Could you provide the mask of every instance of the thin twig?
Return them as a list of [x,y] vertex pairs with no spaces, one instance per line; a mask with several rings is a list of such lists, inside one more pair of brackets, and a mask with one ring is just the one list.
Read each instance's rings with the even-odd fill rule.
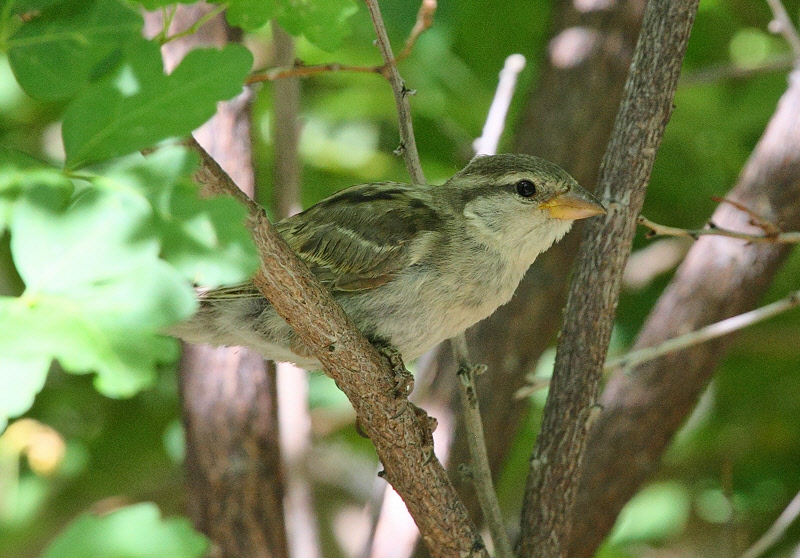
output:
[[749,223],[762,229],[766,235],[774,235],[782,232],[781,228],[771,221],[760,215],[753,210],[741,203],[724,197],[712,196],[711,199],[718,203],[725,203],[732,206],[741,211],[748,214],[751,219]]
[[661,236],[686,237],[697,239],[702,236],[723,236],[742,240],[752,243],[800,243],[800,232],[783,232],[767,234],[757,234],[745,233],[721,228],[711,225],[707,228],[701,229],[685,229],[658,224],[650,220],[643,216],[638,216],[637,223],[650,229],[647,235],[648,237]]
[[791,20],[785,8],[780,0],[766,0],[772,10],[774,19],[769,23],[768,28],[772,33],[781,34],[789,44],[795,56],[800,60],[800,35]]
[[396,58],[396,63],[404,60],[410,55],[419,36],[433,25],[434,15],[437,9],[437,0],[422,0],[415,24],[409,34],[404,47]]
[[294,65],[271,68],[260,73],[251,75],[246,79],[246,83],[250,84],[268,81],[274,81],[294,77],[307,77],[324,73],[341,72],[372,73],[384,75],[386,71],[386,65],[374,66],[359,66],[345,65],[337,63],[331,63],[315,65],[305,65],[298,61]]
[[456,361],[459,366],[458,375],[462,385],[461,396],[465,427],[471,458],[469,472],[488,528],[495,547],[495,555],[499,558],[510,558],[514,556],[509,538],[503,524],[502,515],[493,482],[487,453],[483,428],[475,385],[475,376],[486,370],[484,365],[475,366],[470,363],[465,335],[461,333],[450,339]]
[[408,96],[412,94],[412,90],[407,89],[404,82],[399,74],[377,0],[365,0],[373,23],[377,38],[377,42],[386,66],[387,76],[394,94],[397,108],[401,144],[395,152],[402,155],[413,184],[422,184],[427,183],[421,166],[414,136],[410,107]]
[[492,155],[497,153],[500,138],[505,127],[507,112],[512,100],[516,85],[518,75],[525,68],[526,60],[522,54],[513,54],[507,57],[503,69],[500,73],[500,78],[481,136],[472,143],[476,154]]
[[[292,77],[306,77],[326,73],[338,72],[371,73],[378,74],[390,81],[389,62],[379,65],[371,66],[349,65],[334,62],[325,64],[307,65],[299,60],[289,66],[281,66],[268,69],[247,77],[246,84],[258,83],[268,81],[274,81]],[[416,22],[409,34],[404,47],[400,54],[390,64],[395,65],[404,60],[410,55],[420,35],[432,26],[437,4],[437,0],[423,0],[419,10]]]
[[713,83],[730,79],[745,79],[769,73],[790,70],[796,65],[797,57],[793,54],[777,55],[755,66],[744,67],[733,64],[721,64],[711,66],[691,72],[682,77],[679,82],[679,87],[689,87]]
[[800,514],[800,492],[792,500],[776,520],[764,534],[751,546],[744,552],[740,558],[757,558],[761,556],[783,536],[786,531],[797,518]]
[[762,321],[800,305],[800,291],[797,291],[778,301],[739,315],[728,318],[664,342],[658,345],[637,350],[607,361],[604,367],[604,372],[608,372],[618,367],[631,368],[652,360],[667,354],[709,341]]

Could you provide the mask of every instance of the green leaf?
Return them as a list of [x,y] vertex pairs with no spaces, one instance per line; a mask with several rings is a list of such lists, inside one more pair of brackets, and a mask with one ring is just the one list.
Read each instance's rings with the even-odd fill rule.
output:
[[139,39],[143,22],[142,17],[128,6],[118,0],[71,0],[44,9],[38,16],[23,24],[8,41],[10,64],[21,87],[32,97],[43,100],[57,100],[70,98],[90,82],[98,79],[110,71],[121,54],[123,46],[132,40]]
[[67,167],[72,169],[94,162],[129,153],[152,145],[165,138],[186,135],[209,119],[216,112],[216,103],[241,93],[243,80],[252,66],[252,54],[242,45],[228,45],[222,50],[208,49],[191,51],[170,76],[164,75],[161,70],[161,60],[158,44],[143,41],[130,51],[125,63],[116,73],[113,80],[108,79],[96,85],[72,102],[64,115],[62,131],[67,159]]
[[276,10],[276,4],[275,0],[230,0],[228,3],[229,7],[226,11],[226,16],[229,23],[249,31],[255,30],[261,27],[274,17]]
[[135,189],[146,197],[153,210],[154,233],[161,241],[161,256],[191,282],[211,287],[241,282],[252,276],[260,262],[251,237],[245,227],[246,209],[234,199],[224,196],[200,199],[197,186],[188,179],[197,164],[197,158],[182,147],[165,147],[143,158],[133,157],[123,160],[108,170],[108,174],[96,183],[100,186]]
[[193,293],[175,270],[158,258],[159,244],[152,230],[150,205],[143,198],[124,191],[111,191],[88,188],[82,192],[66,207],[57,190],[46,186],[36,186],[15,202],[11,225],[11,247],[16,266],[27,287],[21,298],[6,300],[0,320],[0,352],[6,361],[7,374],[26,374],[35,358],[57,359],[66,370],[76,373],[97,371],[96,387],[108,396],[129,396],[152,384],[158,363],[172,361],[177,357],[177,342],[158,334],[164,327],[190,315],[196,306]]
[[82,515],[57,537],[44,554],[43,558],[148,558],[199,558],[205,555],[209,548],[209,542],[204,536],[193,529],[188,519],[182,518],[162,519],[156,505],[152,503],[141,503],[122,508],[102,516],[90,515]]
[[350,34],[351,30],[348,19],[357,12],[358,8],[352,0],[280,0],[278,12],[276,17],[281,26],[293,35],[303,35],[312,43],[326,51],[333,51],[339,48],[344,38]]
[[[27,411],[32,405],[35,397],[43,388],[51,360],[48,355],[32,355],[27,358],[16,358],[12,355],[0,355],[0,385],[4,389],[0,389],[0,433],[4,430],[9,418],[16,417]],[[0,297],[0,324],[8,322],[10,310],[15,300],[5,297]]]

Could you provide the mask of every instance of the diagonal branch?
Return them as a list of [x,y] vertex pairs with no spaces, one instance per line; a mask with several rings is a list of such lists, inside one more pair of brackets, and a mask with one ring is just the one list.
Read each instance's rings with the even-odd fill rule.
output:
[[800,304],[800,291],[796,291],[782,299],[762,307],[719,321],[702,328],[668,340],[658,345],[635,350],[608,361],[604,368],[607,373],[620,367],[631,368],[665,355],[703,343],[734,332],[796,307]]
[[636,218],[642,206],[647,182],[665,127],[673,108],[672,103],[682,63],[699,0],[650,0],[647,5],[642,28],[615,126],[601,169],[598,189],[610,211],[604,220],[596,219],[587,223],[576,272],[568,299],[565,324],[559,341],[553,379],[544,412],[543,427],[531,460],[522,518],[521,556],[565,557],[577,485],[577,474],[584,454],[588,427],[595,416],[594,409],[622,281],[622,275],[636,227]]
[[774,19],[770,23],[768,27],[771,32],[780,34],[786,39],[790,46],[795,57],[800,59],[800,35],[797,29],[792,22],[781,0],[766,0],[772,10]]
[[431,432],[435,422],[426,413],[395,394],[397,379],[391,367],[360,333],[327,291],[298,259],[268,220],[262,208],[241,193],[227,174],[191,139],[189,145],[200,154],[202,166],[196,177],[199,181],[210,181],[207,191],[231,193],[246,204],[249,214],[247,225],[258,248],[262,266],[254,281],[259,289],[318,359],[353,405],[361,428],[372,440],[385,470],[383,475],[403,498],[433,556],[487,556],[486,552],[442,466],[433,454]]

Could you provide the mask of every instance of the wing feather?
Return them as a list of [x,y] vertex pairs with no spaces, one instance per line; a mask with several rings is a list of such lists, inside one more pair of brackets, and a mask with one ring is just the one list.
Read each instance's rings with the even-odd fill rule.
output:
[[309,209],[279,223],[278,230],[301,259],[305,261],[319,279],[333,289],[350,291],[374,288],[391,280],[399,271],[414,263],[419,251],[413,249],[424,237],[436,230],[440,216],[432,207],[432,197],[429,189],[393,183],[359,185],[343,190]]
[[[339,192],[301,213],[280,221],[276,226],[289,245],[321,281],[334,291],[358,291],[372,289],[391,281],[399,272],[418,261],[426,246],[435,241],[436,231],[440,229],[441,214],[434,209],[433,193],[430,188],[389,182],[354,186]],[[202,297],[207,300],[235,297],[260,296],[256,288],[251,283],[213,290]]]

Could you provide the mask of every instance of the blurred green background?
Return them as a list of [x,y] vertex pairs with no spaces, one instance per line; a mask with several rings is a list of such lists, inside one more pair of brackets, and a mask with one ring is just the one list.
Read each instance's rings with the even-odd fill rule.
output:
[[[732,352],[726,357],[697,409],[670,449],[659,472],[624,512],[602,556],[736,556],[776,518],[800,487],[800,310],[795,310],[742,332]],[[96,392],[91,377],[66,374],[54,365],[32,408],[0,437],[0,557],[38,556],[79,513],[146,501],[155,502],[165,516],[184,515],[181,430],[175,370],[165,365],[153,387],[129,399],[111,399]],[[692,228],[702,226],[716,205],[711,196],[723,196],[731,187],[786,87],[788,68],[736,78],[722,76],[703,83],[704,71],[715,68],[751,68],[788,56],[786,42],[766,31],[771,15],[766,2],[754,0],[702,0],[687,55],[683,79],[650,183],[644,214],[661,223]],[[418,145],[429,181],[441,182],[469,160],[472,140],[479,136],[505,56],[520,51],[528,60],[509,119],[513,124],[545,52],[551,1],[508,0],[501,9],[487,0],[441,1],[433,28],[424,34],[400,69],[409,86],[418,91],[412,101]],[[338,73],[303,80],[301,107],[304,206],[356,182],[405,179],[404,165],[391,151],[397,147],[396,115],[389,85],[374,75]],[[53,139],[63,105],[31,101],[17,86],[6,59],[0,57],[0,143],[46,159],[58,158]],[[378,466],[370,445],[355,434],[344,399],[328,379],[315,374],[310,381],[316,450],[363,464],[359,471]],[[369,17],[360,2],[341,50],[329,54],[300,38],[296,55],[306,63],[378,64]],[[314,475],[314,492],[323,531],[332,537],[326,556],[344,556],[327,521],[345,506],[362,502],[373,478],[354,479],[367,487],[350,491],[341,476],[349,467],[340,463],[337,475]],[[612,351],[627,348],[669,278],[668,272],[623,293]],[[268,83],[259,89],[253,112],[258,184],[263,201],[269,199],[272,153],[273,88]],[[544,394],[533,395],[537,410],[520,438],[499,487],[507,509],[516,505]],[[416,18],[418,2],[383,0],[381,4],[392,41],[398,49]],[[800,288],[800,256],[794,255],[774,283],[768,302]],[[5,236],[0,244],[3,293],[18,292]],[[790,556],[800,540],[798,524],[768,556]],[[258,51],[270,43],[269,30],[248,34],[247,43]],[[800,15],[800,0],[784,2],[795,23]],[[640,234],[634,249],[652,244]],[[504,143],[509,146],[513,128],[506,131]]]

